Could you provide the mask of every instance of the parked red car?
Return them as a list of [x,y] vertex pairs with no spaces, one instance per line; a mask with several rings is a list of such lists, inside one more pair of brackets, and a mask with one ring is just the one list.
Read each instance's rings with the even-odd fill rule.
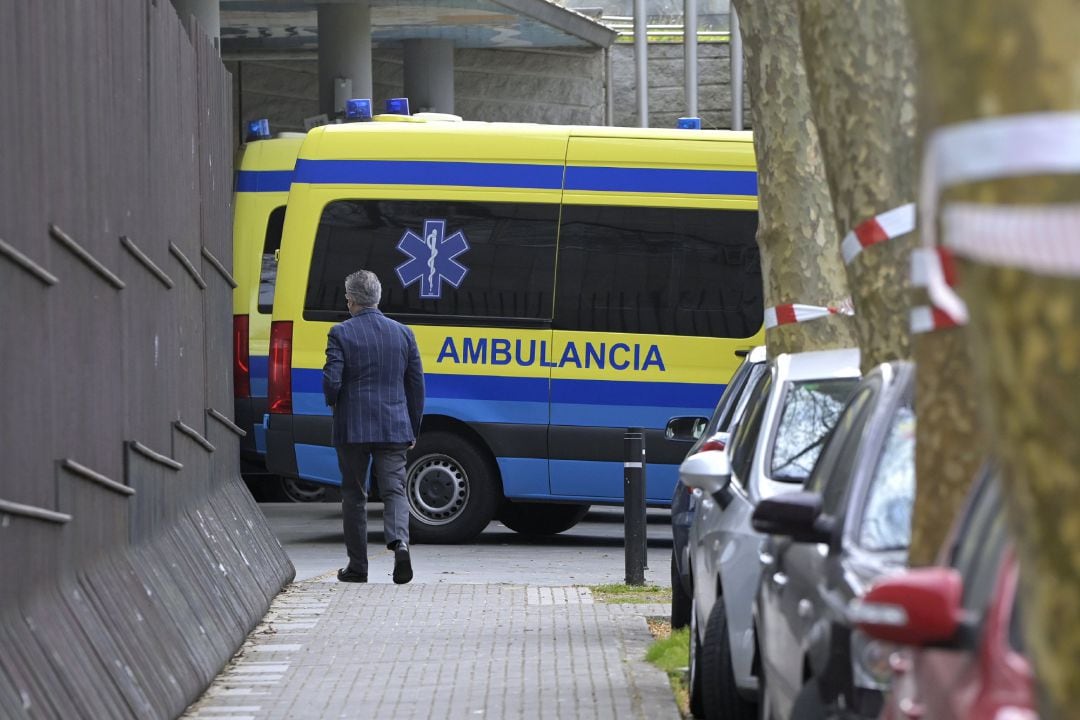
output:
[[894,674],[892,688],[886,701],[881,720],[1037,720],[1033,671],[1024,653],[1017,590],[1019,567],[1006,527],[999,484],[992,471],[979,482],[936,567],[913,569],[876,582],[853,612],[859,629],[871,637],[906,646],[894,652],[889,661]]

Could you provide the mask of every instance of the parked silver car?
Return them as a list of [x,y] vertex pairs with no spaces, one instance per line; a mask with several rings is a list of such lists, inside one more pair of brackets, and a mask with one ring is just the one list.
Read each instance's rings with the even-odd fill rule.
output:
[[[667,439],[692,443],[686,454],[687,457],[705,449],[724,449],[729,442],[731,434],[741,419],[751,390],[764,371],[767,357],[765,346],[758,346],[744,354],[744,359],[729,382],[711,418],[689,416],[672,418],[666,427]],[[688,539],[697,503],[690,488],[676,483],[671,508],[673,545],[671,563],[672,597],[671,623],[674,629],[689,625],[693,591],[688,548]]]
[[680,481],[700,493],[689,542],[694,591],[690,642],[691,710],[698,718],[736,720],[756,718],[758,680],[753,669],[757,643],[751,610],[761,574],[759,554],[763,537],[753,530],[749,520],[758,501],[783,492],[799,490],[811,472],[825,438],[859,379],[859,350],[851,349],[780,355],[769,360],[769,368],[752,391],[745,414],[726,452],[701,452],[686,459],[680,467]]

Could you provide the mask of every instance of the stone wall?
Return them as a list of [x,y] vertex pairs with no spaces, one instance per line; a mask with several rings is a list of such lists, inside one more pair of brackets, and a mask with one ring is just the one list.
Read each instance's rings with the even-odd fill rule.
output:
[[[604,55],[602,51],[545,51],[460,49],[455,52],[455,107],[457,114],[471,120],[597,125],[604,121]],[[318,114],[317,60],[260,60],[226,63],[234,78],[234,114],[241,129],[252,119],[268,117],[273,131],[303,130],[303,118]],[[403,95],[403,54],[400,48],[378,48],[373,53],[373,92],[377,109],[385,98]]]
[[[605,58],[603,50],[488,50],[460,49],[455,52],[455,102],[457,114],[471,120],[597,125],[604,124],[605,82]],[[248,120],[267,117],[274,132],[303,129],[303,118],[318,114],[317,60],[260,60],[226,63],[234,78],[234,115],[237,119],[237,143]],[[657,43],[649,45],[649,122],[651,127],[674,127],[678,117],[685,115],[682,44]],[[699,45],[699,113],[706,128],[731,128],[728,43],[704,43]],[[619,43],[611,48],[614,80],[614,125],[637,126],[633,44]],[[401,48],[385,47],[373,51],[373,83],[376,107],[386,98],[403,95],[403,64]]]
[[[648,46],[649,108],[649,126],[665,128],[675,127],[677,119],[686,114],[684,76],[683,49],[682,43],[653,43]],[[698,45],[698,114],[702,119],[703,129],[731,129],[730,45],[724,43],[702,43]],[[633,44],[619,43],[612,48],[615,96],[613,124],[617,126],[634,126],[638,124],[637,115],[635,59]],[[749,128],[748,95],[744,87],[744,126]]]

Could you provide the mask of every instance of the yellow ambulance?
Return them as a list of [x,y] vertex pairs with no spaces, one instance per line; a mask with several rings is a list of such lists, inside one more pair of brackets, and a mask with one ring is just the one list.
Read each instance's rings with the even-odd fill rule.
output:
[[762,278],[755,236],[757,221],[756,173],[751,134],[739,132],[458,122],[373,122],[325,126],[309,132],[298,153],[288,199],[270,332],[266,434],[268,468],[274,473],[321,483],[341,483],[320,381],[328,329],[346,318],[344,278],[361,267],[375,272],[383,282],[382,312],[412,327],[420,347],[428,392],[422,431],[406,470],[414,541],[455,543],[472,539],[495,517],[519,532],[548,533],[570,528],[591,504],[621,504],[623,495],[623,437],[627,428],[644,427],[647,446],[647,502],[669,506],[686,445],[665,437],[665,425],[673,416],[709,415],[738,361],[734,351],[762,343]]

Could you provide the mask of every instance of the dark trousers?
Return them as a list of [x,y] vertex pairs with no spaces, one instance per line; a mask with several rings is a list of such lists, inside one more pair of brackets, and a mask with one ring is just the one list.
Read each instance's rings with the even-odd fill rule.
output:
[[367,496],[365,481],[369,466],[374,458],[373,480],[378,483],[379,494],[384,503],[384,535],[388,547],[392,547],[399,541],[407,544],[409,540],[408,521],[409,516],[407,499],[405,493],[405,471],[407,444],[376,443],[349,444],[336,447],[342,478],[343,527],[350,569],[366,576],[368,569],[367,546],[367,519],[366,512]]

